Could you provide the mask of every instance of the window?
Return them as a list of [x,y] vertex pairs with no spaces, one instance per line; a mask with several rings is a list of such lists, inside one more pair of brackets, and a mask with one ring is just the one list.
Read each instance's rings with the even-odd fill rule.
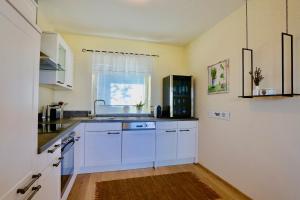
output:
[[97,54],[97,63],[94,57],[93,70],[93,101],[97,99],[101,99],[105,101],[106,105],[96,107],[97,114],[112,114],[128,112],[133,113],[137,112],[135,105],[141,102],[144,104],[143,111],[145,113],[150,113],[151,97],[151,74],[148,66],[149,62],[142,62],[144,60],[149,61],[148,57],[143,56],[143,60],[139,56],[106,54]]

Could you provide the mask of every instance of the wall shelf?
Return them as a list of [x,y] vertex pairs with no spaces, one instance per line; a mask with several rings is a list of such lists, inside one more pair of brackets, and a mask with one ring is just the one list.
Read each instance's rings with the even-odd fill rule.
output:
[[[299,96],[300,94],[295,94],[294,91],[294,61],[293,63],[294,58],[294,54],[293,35],[286,33],[282,33],[281,36],[281,52],[282,56],[281,77],[281,86],[282,84],[281,90],[282,90],[281,94],[268,95],[246,95],[245,92],[245,52],[249,52],[250,54],[250,68],[252,73],[253,71],[253,50],[248,48],[243,48],[242,51],[242,95],[238,97],[241,98],[255,98],[260,97],[258,98],[265,97],[290,97]],[[286,69],[285,62],[285,48],[284,50],[285,44],[285,38],[290,38],[290,51],[291,55],[290,60],[290,75],[289,73],[290,79],[290,87],[288,92],[286,92],[285,83],[285,67]],[[253,78],[251,75],[251,83],[250,90],[251,94],[253,94]]]
[[272,95],[255,95],[243,96],[239,96],[239,98],[261,98],[276,97],[289,97],[300,96],[300,94],[276,94]]

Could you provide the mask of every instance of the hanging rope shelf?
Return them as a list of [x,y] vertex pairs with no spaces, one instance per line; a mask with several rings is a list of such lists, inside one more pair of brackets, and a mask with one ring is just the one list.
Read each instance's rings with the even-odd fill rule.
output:
[[[248,0],[246,0],[246,48],[242,48],[242,96],[238,96],[241,98],[246,98],[267,97],[292,97],[300,95],[300,94],[295,94],[294,91],[294,61],[293,63],[294,56],[293,35],[289,34],[289,25],[288,20],[289,22],[288,16],[289,18],[288,7],[288,0],[285,0],[286,6],[286,32],[281,33],[281,42],[282,64],[282,90],[280,94],[264,95],[253,95],[253,76],[251,76],[251,94],[246,96],[245,91],[245,64],[246,56],[245,58],[247,51],[250,55],[250,73],[254,74],[253,73],[253,49],[249,49],[249,36],[248,15]],[[291,85],[290,91],[286,94],[285,85],[285,47],[285,40],[286,38],[290,38],[291,44],[290,43],[291,48],[290,50],[291,58],[290,56],[291,64],[290,62],[291,67],[290,71],[291,81],[290,85]]]

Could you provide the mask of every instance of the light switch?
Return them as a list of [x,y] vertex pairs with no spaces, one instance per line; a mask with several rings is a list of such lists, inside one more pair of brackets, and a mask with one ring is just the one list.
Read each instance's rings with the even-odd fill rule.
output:
[[210,111],[209,113],[208,111],[208,116],[209,118],[213,118],[218,119],[225,120],[229,121],[230,119],[230,112],[222,112],[214,111]]

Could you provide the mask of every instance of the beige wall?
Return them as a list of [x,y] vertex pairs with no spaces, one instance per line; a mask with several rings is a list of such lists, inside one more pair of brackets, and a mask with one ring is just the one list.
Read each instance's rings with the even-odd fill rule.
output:
[[151,104],[153,105],[162,103],[162,78],[171,74],[188,74],[186,63],[184,48],[182,47],[138,41],[114,39],[108,38],[88,36],[69,34],[62,34],[63,37],[70,46],[74,54],[74,90],[69,92],[63,91],[55,91],[53,100],[58,101],[62,100],[70,104],[65,108],[68,110],[91,110],[91,53],[82,53],[82,48],[91,49],[132,52],[138,53],[157,54],[160,56],[156,61],[155,68],[153,69],[152,82],[152,93]]
[[[188,64],[191,70],[196,77],[196,100],[197,114],[200,119],[199,156],[199,162],[254,199],[263,200],[289,200],[300,199],[300,192],[299,188],[300,182],[300,98],[283,98],[241,99],[237,97],[241,94],[241,50],[245,45],[245,6],[226,18],[190,44],[187,48]],[[250,0],[249,8],[250,48],[254,49],[255,66],[262,67],[265,78],[261,87],[274,87],[280,90],[280,35],[284,28],[284,0]],[[207,66],[228,58],[230,59],[230,90],[229,94],[207,95]],[[299,67],[300,35],[300,4],[299,0],[290,0],[290,25],[291,33],[295,34],[296,54],[296,67]],[[209,111],[231,111],[231,121],[222,121],[206,117]],[[299,76],[296,76],[297,89],[299,92]]]

